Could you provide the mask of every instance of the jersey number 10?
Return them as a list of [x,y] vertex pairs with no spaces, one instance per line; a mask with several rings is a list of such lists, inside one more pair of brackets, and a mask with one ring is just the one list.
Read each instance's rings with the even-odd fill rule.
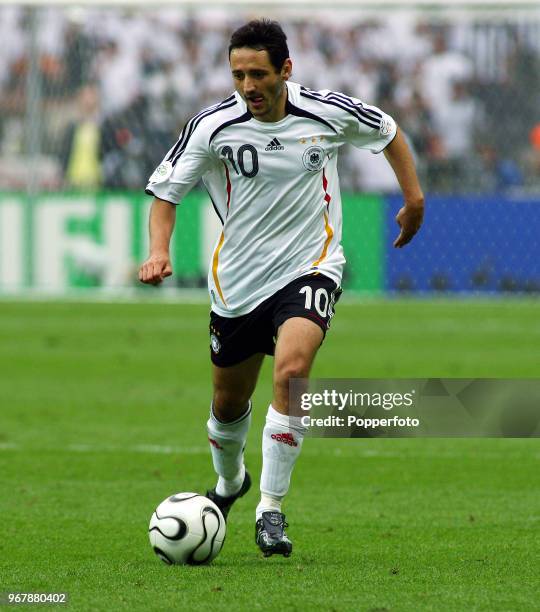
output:
[[[237,159],[235,163],[233,148],[226,146],[221,149],[221,155],[227,159],[237,175],[241,173],[245,178],[252,178],[257,175],[259,168],[257,151],[251,144],[245,144],[240,146],[237,152]],[[251,170],[246,170],[245,157],[248,152],[251,158],[251,163],[248,162],[251,167]]]
[[[321,317],[326,317],[328,311],[329,299],[328,294],[325,288],[318,288],[313,297],[313,290],[308,284],[299,290],[300,293],[305,293],[305,310],[311,310],[313,302],[317,312],[318,312]],[[321,304],[323,296],[325,301]]]

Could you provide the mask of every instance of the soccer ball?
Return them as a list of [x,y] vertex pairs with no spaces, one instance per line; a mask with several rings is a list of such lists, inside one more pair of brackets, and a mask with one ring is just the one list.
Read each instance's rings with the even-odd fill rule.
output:
[[171,496],[161,502],[152,515],[149,526],[149,535],[151,546],[158,557],[168,565],[177,564],[185,564],[196,565],[208,563],[217,556],[223,545],[226,533],[226,525],[225,520],[219,508],[209,499],[199,494],[190,492],[183,492]]

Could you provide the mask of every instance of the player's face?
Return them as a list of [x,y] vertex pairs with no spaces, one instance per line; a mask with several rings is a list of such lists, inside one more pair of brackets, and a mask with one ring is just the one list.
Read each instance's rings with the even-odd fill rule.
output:
[[265,122],[277,122],[285,116],[285,108],[287,97],[285,82],[290,77],[292,66],[291,60],[287,59],[280,71],[276,71],[271,62],[267,51],[244,47],[232,49],[230,56],[230,64],[236,90],[245,101],[250,111],[256,119]]

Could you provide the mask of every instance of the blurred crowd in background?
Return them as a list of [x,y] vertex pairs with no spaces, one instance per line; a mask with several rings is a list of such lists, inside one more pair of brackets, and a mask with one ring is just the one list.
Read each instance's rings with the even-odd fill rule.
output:
[[[185,122],[198,111],[230,95],[233,87],[226,56],[230,32],[255,15],[228,15],[204,9],[190,14],[178,9],[83,9],[0,7],[0,180],[4,190],[26,188],[30,154],[34,189],[140,189],[175,140]],[[279,18],[288,36],[293,66],[293,79],[313,89],[334,89],[378,106],[397,120],[414,150],[426,192],[494,192],[502,190],[540,191],[540,20],[506,15],[505,20],[470,15],[436,20],[410,11],[387,12],[380,18],[352,16],[337,11],[334,19],[315,13],[310,16]],[[341,183],[348,190],[395,192],[395,178],[381,157],[345,146],[341,159]]]

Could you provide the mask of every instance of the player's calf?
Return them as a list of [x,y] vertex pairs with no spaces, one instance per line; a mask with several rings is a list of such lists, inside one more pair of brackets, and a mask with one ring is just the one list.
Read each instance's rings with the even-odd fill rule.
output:
[[207,496],[219,506],[225,517],[236,499],[246,493],[251,483],[249,476],[245,470],[243,455],[251,419],[251,401],[246,410],[236,420],[224,423],[217,418],[212,406],[207,424],[208,437],[214,468],[218,476],[218,481],[215,488],[207,492]]

